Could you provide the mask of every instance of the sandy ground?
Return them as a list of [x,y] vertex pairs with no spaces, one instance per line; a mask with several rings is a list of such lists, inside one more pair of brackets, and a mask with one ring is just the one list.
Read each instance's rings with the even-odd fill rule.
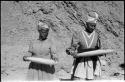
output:
[[[12,81],[17,80],[21,81],[25,81],[26,75],[27,75],[28,67],[28,66],[30,62],[25,62],[22,60],[23,54],[24,56],[27,50],[28,50],[28,46],[20,45],[16,46],[18,45],[12,46],[2,45],[1,49],[2,53],[2,59],[1,63],[2,61],[1,73],[1,77],[2,81],[6,81],[7,80]],[[114,73],[112,72],[112,76],[109,72],[108,74],[108,70],[105,65],[104,67],[103,65],[102,70],[102,74],[101,78],[97,78],[97,80],[123,80],[124,78],[124,70],[122,69],[118,70],[114,69],[115,70]],[[70,79],[71,76],[70,73],[68,73],[62,69],[63,70],[59,70],[55,75],[55,79],[59,78],[62,79],[66,80]],[[5,59],[5,53],[7,58],[8,57],[10,58]],[[119,73],[115,75],[113,75],[115,73]],[[20,56],[17,56],[18,55]]]
[[[8,69],[4,74],[3,73],[1,78],[3,82],[4,81],[16,81],[14,80],[19,81],[25,81],[26,76],[27,72],[27,69],[21,69],[17,68],[19,69],[15,68],[16,69],[12,68],[14,69]],[[65,71],[62,70],[60,71],[56,74],[56,78],[55,78],[57,81],[57,77],[64,80],[65,81],[70,79],[70,74],[65,72]],[[95,79],[98,80],[123,80],[124,76],[124,75],[117,76],[113,76],[107,77],[107,76],[103,74],[104,75],[100,78]]]

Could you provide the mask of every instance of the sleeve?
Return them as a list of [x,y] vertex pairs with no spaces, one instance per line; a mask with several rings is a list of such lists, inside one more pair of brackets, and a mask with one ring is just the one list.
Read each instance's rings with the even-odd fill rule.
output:
[[100,38],[98,35],[97,46],[96,44],[96,49],[101,49],[101,45]]
[[[98,35],[97,46],[96,44],[96,49],[101,49],[101,44],[100,37]],[[99,56],[97,57],[99,57],[103,56],[101,55]],[[105,56],[106,56],[106,55],[105,54]]]

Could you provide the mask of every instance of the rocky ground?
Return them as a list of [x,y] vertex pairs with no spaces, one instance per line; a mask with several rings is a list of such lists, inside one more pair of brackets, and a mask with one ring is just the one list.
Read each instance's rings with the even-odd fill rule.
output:
[[26,75],[27,73],[27,69],[29,62],[23,62],[22,57],[26,54],[27,54],[28,49],[28,45],[30,41],[38,38],[38,34],[36,28],[36,21],[40,19],[45,19],[50,20],[53,25],[52,29],[50,33],[49,37],[52,37],[54,42],[57,48],[58,46],[57,53],[59,56],[59,61],[60,61],[58,65],[56,65],[56,72],[55,77],[59,76],[57,77],[64,79],[69,79],[70,75],[70,70],[72,65],[73,59],[72,57],[67,55],[65,51],[70,45],[71,41],[72,34],[83,29],[84,29],[84,25],[86,18],[85,14],[89,11],[95,11],[99,14],[99,18],[96,31],[97,30],[101,38],[101,41],[102,49],[114,49],[118,52],[104,56],[104,57],[101,58],[107,62],[107,64],[106,65],[102,67],[102,77],[97,79],[106,80],[123,80],[124,78],[124,66],[125,68],[124,61],[124,2],[122,1],[58,1],[5,1],[1,1],[1,78],[3,81],[8,80],[25,80]]

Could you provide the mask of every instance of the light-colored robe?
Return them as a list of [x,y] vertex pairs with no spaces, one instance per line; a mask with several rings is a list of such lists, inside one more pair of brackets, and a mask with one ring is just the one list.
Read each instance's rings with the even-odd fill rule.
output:
[[[42,81],[47,80],[53,80],[53,76],[55,72],[55,70],[54,65],[48,65],[40,64],[33,62],[31,62],[29,66],[28,75],[27,73],[27,78],[26,79],[30,81],[33,81],[44,80]],[[37,40],[36,40],[30,43],[29,50],[30,53],[31,51],[32,55],[31,56],[43,58],[47,59],[51,59],[51,57],[50,52],[51,54],[55,54],[55,52],[56,48],[53,46],[52,45],[51,40],[50,42],[47,38],[47,40],[42,42],[43,41]]]
[[[71,73],[72,74],[76,77],[78,77],[84,79],[94,79],[94,75],[101,76],[101,64],[99,60],[99,57],[97,56],[93,57],[95,56],[91,57],[85,57],[75,58],[74,63],[72,68]],[[82,31],[78,33],[77,32],[77,36],[73,36],[72,43],[72,45],[77,45],[75,44],[79,45],[78,49],[77,50],[78,53],[86,52],[87,50],[87,49],[91,48],[100,47],[99,39],[98,35],[96,31],[94,31],[89,35],[85,32],[87,31],[82,30],[84,31]]]

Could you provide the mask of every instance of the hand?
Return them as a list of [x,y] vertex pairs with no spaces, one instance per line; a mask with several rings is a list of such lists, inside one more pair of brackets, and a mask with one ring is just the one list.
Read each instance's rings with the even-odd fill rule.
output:
[[69,55],[74,56],[78,55],[77,54],[77,51],[75,50],[70,49],[69,51]]
[[28,61],[27,58],[29,56],[23,56],[23,61]]
[[70,53],[70,49],[68,49],[70,48],[66,49],[66,52],[68,55],[72,55]]
[[71,56],[76,57],[77,53],[75,50],[71,55]]
[[58,58],[56,54],[54,54],[53,53],[52,58],[54,61],[58,61]]
[[69,55],[73,55],[75,51],[76,50],[72,48],[68,48],[67,50],[66,48],[66,53]]

